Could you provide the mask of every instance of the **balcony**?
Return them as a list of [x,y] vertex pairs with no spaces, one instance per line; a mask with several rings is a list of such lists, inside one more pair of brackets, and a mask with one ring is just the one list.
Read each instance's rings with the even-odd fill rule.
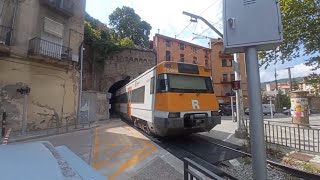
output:
[[12,29],[9,27],[0,25],[0,53],[5,53],[5,54],[10,52],[10,50],[8,46],[10,46],[11,34]]
[[29,46],[28,55],[33,57],[35,58],[39,58],[43,59],[44,58],[60,60],[65,60],[72,61],[72,49],[68,47],[63,46],[59,44],[54,43],[49,41],[38,38],[34,38],[29,41]]
[[74,2],[71,0],[40,0],[40,2],[44,5],[45,5],[49,8],[63,14],[64,16],[69,17],[73,16],[74,8]]

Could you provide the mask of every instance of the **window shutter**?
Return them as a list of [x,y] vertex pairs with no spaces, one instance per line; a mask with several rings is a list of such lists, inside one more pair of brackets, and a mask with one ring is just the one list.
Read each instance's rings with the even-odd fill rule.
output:
[[48,33],[52,34],[61,38],[63,37],[63,24],[61,24],[46,17],[44,19],[44,31]]

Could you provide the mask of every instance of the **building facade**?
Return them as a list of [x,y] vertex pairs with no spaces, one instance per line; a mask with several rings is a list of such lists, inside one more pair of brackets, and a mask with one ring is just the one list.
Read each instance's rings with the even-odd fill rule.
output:
[[210,67],[211,55],[211,49],[177,39],[166,36],[160,34],[156,34],[154,37],[153,42],[153,47],[154,49],[157,53],[157,63],[159,63],[165,61],[172,61],[189,63],[196,64],[204,65],[208,67],[209,68]]
[[[216,95],[221,103],[230,103],[231,100],[230,95],[233,95],[231,82],[235,80],[235,75],[233,66],[234,54],[226,54],[222,53],[223,45],[223,39],[211,39],[211,46],[212,52],[211,50],[212,64],[212,73],[214,88]],[[241,86],[243,94],[243,98],[244,106],[248,108],[248,101],[247,84],[245,58],[244,53],[240,53],[239,57],[241,80]]]
[[[171,61],[191,63],[196,64],[203,65],[211,69],[212,77],[213,78],[214,90],[217,96],[220,103],[231,103],[230,95],[232,95],[232,91],[231,82],[235,80],[235,76],[232,64],[234,57],[233,55],[224,54],[221,52],[223,47],[223,41],[220,39],[213,39],[211,42],[211,48],[204,47],[190,43],[177,39],[158,34],[155,34],[153,41],[153,47],[157,54],[157,63],[165,61]],[[244,54],[240,54],[239,57],[240,66],[242,77],[241,77],[244,105],[246,107],[248,106],[247,89],[247,84],[245,68]]]
[[[2,10],[0,14],[0,108],[8,113],[7,118],[8,126],[18,131],[21,127],[23,108],[26,107],[27,113],[27,130],[32,130],[63,126],[67,123],[74,123],[76,119],[78,104],[78,95],[79,73],[78,66],[80,46],[83,40],[85,8],[86,0],[26,0],[22,1],[16,0],[9,1],[5,0],[0,0],[0,9]],[[31,89],[26,105],[24,106],[24,97],[16,90],[27,86]]]

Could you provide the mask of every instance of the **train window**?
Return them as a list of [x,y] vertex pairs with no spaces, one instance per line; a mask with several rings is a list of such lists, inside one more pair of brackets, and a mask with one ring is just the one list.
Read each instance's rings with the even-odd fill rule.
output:
[[160,74],[159,76],[158,74],[157,83],[156,81],[156,86],[157,92],[162,92],[166,91],[166,84],[165,80],[166,82],[164,75],[165,74]]
[[154,78],[153,76],[150,80],[150,94],[154,94]]
[[132,91],[131,100],[132,103],[144,103],[145,91],[145,86],[142,86],[142,87],[135,89]]
[[211,79],[208,77],[194,76],[186,75],[168,74],[169,90],[169,92],[173,92],[190,93],[213,93],[213,89]]

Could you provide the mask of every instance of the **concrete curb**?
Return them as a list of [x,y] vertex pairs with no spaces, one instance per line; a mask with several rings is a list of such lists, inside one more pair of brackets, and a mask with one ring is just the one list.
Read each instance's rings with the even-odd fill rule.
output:
[[71,131],[57,134],[53,134],[47,135],[47,134],[31,136],[27,137],[18,138],[14,139],[16,138],[9,139],[8,143],[10,144],[11,143],[22,142],[31,140],[36,139],[47,137],[49,137],[61,135],[68,134],[81,131],[88,130],[94,128],[96,128],[102,125],[103,124],[97,124],[99,125],[94,125],[90,127],[83,128],[79,129],[81,128]]

